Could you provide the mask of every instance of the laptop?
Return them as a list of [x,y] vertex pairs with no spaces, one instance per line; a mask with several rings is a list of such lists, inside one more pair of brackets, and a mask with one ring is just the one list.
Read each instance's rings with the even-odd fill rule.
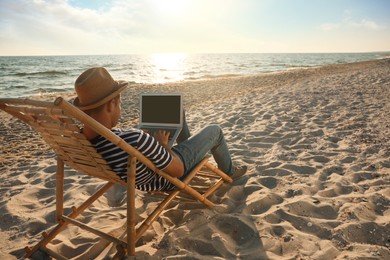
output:
[[143,130],[148,132],[152,134],[158,130],[164,130],[170,133],[169,137],[169,141],[168,145],[172,147],[182,129],[183,121],[183,103],[181,94],[171,93],[167,94],[143,93],[140,97],[140,122],[139,127]]

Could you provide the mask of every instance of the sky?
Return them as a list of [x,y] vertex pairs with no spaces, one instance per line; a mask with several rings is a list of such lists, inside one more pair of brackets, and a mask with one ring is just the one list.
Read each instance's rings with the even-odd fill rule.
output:
[[390,0],[0,0],[0,56],[27,55],[137,54],[160,53],[281,53],[324,52],[363,52],[390,51]]

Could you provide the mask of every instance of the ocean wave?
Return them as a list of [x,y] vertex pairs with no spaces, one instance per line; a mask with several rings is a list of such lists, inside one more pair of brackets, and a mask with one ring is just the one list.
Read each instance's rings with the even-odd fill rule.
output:
[[45,87],[43,88],[35,88],[30,91],[33,94],[52,93],[65,92],[71,91],[74,89],[72,88],[59,88]]
[[20,72],[12,74],[12,76],[23,76],[21,77],[28,76],[41,76],[39,75],[46,76],[56,76],[67,75],[67,72],[51,70],[50,71],[32,72]]
[[314,65],[304,65],[298,64],[300,65],[292,64],[286,64],[286,67],[289,68],[308,68],[316,66]]
[[235,77],[242,76],[242,74],[217,74],[213,75],[209,74],[208,75],[204,75],[197,77],[191,77],[185,78],[190,80],[201,79],[211,79],[220,78]]
[[205,70],[202,70],[198,71],[187,71],[182,74],[186,76],[189,75],[203,75],[201,74],[206,75],[209,73],[211,72],[206,70]]
[[13,86],[9,86],[5,88],[5,90],[9,90],[20,89],[27,89],[30,87],[23,85],[11,85]]

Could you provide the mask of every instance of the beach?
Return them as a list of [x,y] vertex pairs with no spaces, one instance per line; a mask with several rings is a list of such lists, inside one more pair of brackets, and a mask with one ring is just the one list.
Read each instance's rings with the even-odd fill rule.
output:
[[[122,115],[120,127],[129,128],[138,124],[139,92],[179,92],[183,94],[188,123],[193,134],[210,123],[222,126],[234,161],[247,164],[249,168],[248,173],[230,185],[223,185],[210,199],[219,205],[213,208],[208,208],[199,203],[173,202],[152,225],[139,242],[136,251],[140,259],[390,259],[390,58],[346,64],[341,64],[248,76],[237,76],[160,84],[133,84],[122,96]],[[40,240],[42,232],[55,225],[55,186],[56,156],[39,136],[23,123],[0,111],[1,154],[0,161],[0,259],[16,259],[24,257],[24,246],[32,246]],[[126,213],[125,188],[115,186],[79,218],[118,237],[123,233]],[[54,240],[50,247],[67,257],[77,259],[106,259],[114,254],[113,248],[104,241],[71,225]],[[80,174],[69,168],[65,168],[65,212],[70,213],[72,206],[86,200],[103,182]],[[137,191],[137,219],[144,219],[160,199]],[[35,98],[55,101],[56,93]],[[75,96],[67,94],[67,100]]]

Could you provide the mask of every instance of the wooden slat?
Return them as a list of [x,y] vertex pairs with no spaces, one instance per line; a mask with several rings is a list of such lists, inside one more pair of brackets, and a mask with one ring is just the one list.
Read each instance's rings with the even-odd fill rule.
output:
[[[91,156],[87,153],[82,154],[78,153],[72,153],[68,152],[67,155],[68,153],[69,158],[73,159],[74,161],[82,163],[85,162],[85,164],[90,165],[98,165],[99,163]],[[105,162],[103,159],[103,163]]]
[[38,121],[37,122],[35,118],[34,117],[34,121],[31,122],[31,125],[36,128],[40,130],[38,131],[44,131],[44,130],[49,128],[49,129],[53,128],[51,129],[56,129],[60,127],[58,122],[56,123],[43,123]]
[[[65,123],[59,122],[54,121],[52,122],[41,122],[35,123],[33,124],[37,126],[35,127],[41,127],[43,130],[48,128],[51,129],[59,129],[64,127],[61,125]],[[66,129],[73,131],[77,131],[80,129],[76,126],[67,125]]]
[[[76,147],[80,147],[80,143],[87,146],[91,145],[89,141],[87,140],[79,140],[79,139],[62,136],[57,136],[49,135],[50,138],[56,142],[60,144],[65,145],[69,147],[73,146]],[[44,135],[46,134],[41,134]]]
[[75,124],[68,124],[61,121],[57,119],[52,119],[54,120],[39,121],[35,121],[31,122],[34,126],[43,128],[44,129],[48,128],[53,130],[57,129],[62,130],[67,130],[73,132],[79,132],[80,130],[80,128]]
[[56,108],[43,108],[37,107],[39,108],[34,108],[22,106],[8,106],[8,110],[16,112],[18,112],[31,115],[40,116],[48,116],[53,117],[60,118],[65,116],[63,110]]
[[45,133],[50,135],[61,136],[72,136],[74,132],[73,130],[70,130],[66,128],[56,128],[52,129],[45,129]]
[[15,117],[28,124],[33,121],[33,119],[30,115],[22,113],[18,110],[13,110],[9,107],[5,106],[7,107],[2,107],[3,110]]
[[67,157],[75,163],[78,164],[92,167],[96,170],[95,171],[103,170],[104,171],[111,171],[111,170],[110,166],[105,163],[105,161],[101,164],[97,163],[97,162],[92,160],[88,161],[89,160],[78,160],[77,158]]
[[[82,146],[69,145],[61,143],[57,143],[55,139],[54,141],[53,138],[45,136],[43,136],[43,137],[47,144],[48,144],[56,151],[63,151],[63,148],[68,148],[77,149],[82,149]],[[85,150],[89,150],[88,148],[84,148]]]
[[53,102],[35,100],[29,99],[11,98],[2,98],[0,101],[1,103],[17,105],[25,105],[43,107],[54,107],[54,106]]
[[36,120],[41,123],[44,122],[53,122],[61,124],[62,123],[58,118],[50,116],[51,115],[43,114],[34,114],[34,116],[35,120]]
[[75,225],[96,235],[105,239],[109,241],[120,245],[124,247],[128,246],[127,245],[126,242],[123,241],[114,237],[95,228],[88,226],[83,223],[71,218],[64,216],[62,216],[63,221],[70,223],[70,224]]
[[105,163],[105,161],[100,154],[97,153],[97,152],[90,149],[82,149],[84,150],[77,149],[73,147],[58,146],[63,152],[68,153],[79,154],[83,155],[83,154],[87,153],[95,160],[99,163]]
[[101,175],[103,176],[107,174],[115,174],[114,170],[113,172],[109,165],[105,164],[97,164],[89,163],[89,164],[84,161],[80,161],[74,160],[68,156],[64,155],[61,155],[61,159],[62,157],[66,163],[67,164],[72,166],[73,167],[78,167],[81,165],[85,166],[86,167],[82,168],[85,172],[86,171],[94,173],[95,176],[97,171],[98,174],[100,172],[98,171],[103,171]]
[[69,162],[64,161],[66,165],[69,165],[74,169],[80,172],[81,173],[91,176],[107,181],[112,182],[116,184],[123,185],[125,185],[125,182],[119,178],[116,177],[118,177],[115,173],[108,171],[97,170],[95,167],[93,170],[89,169],[87,169],[87,167],[80,165],[72,163],[67,163]]
[[97,168],[99,164],[91,158],[90,160],[84,159],[79,159],[77,156],[69,154],[68,157],[69,158],[74,162],[78,164],[81,164]]
[[67,116],[63,116],[65,117],[61,117],[59,118],[63,123],[71,125],[76,125],[76,121],[74,119]]
[[[77,132],[73,132],[72,135],[74,137],[80,140],[87,140],[86,136],[84,134],[80,133],[80,130],[79,127]],[[88,142],[90,143],[89,140]]]
[[[51,132],[55,133],[55,131],[64,132],[75,133],[79,133],[80,131],[80,129],[77,124],[68,124],[64,123],[61,121],[55,121],[55,123],[51,125],[52,127],[44,130],[49,131],[53,131]],[[42,125],[38,123],[34,122],[35,125],[37,125],[37,127],[42,127]]]
[[93,167],[77,163],[74,162],[72,163],[81,169],[83,170],[81,171],[87,172],[94,176],[105,176],[105,178],[109,178],[111,180],[119,181],[123,182],[118,175],[116,175],[113,171],[111,174],[107,172],[106,173],[108,174],[97,174],[97,172],[101,173],[94,167]]
[[69,154],[75,157],[71,157],[73,158],[77,158],[81,160],[93,160],[99,164],[107,164],[107,162],[97,153],[86,153],[89,151],[83,150],[78,150],[71,148],[65,147],[61,147],[64,152]]
[[53,102],[44,101],[28,99],[14,98],[2,98],[1,100],[0,98],[0,102],[8,104],[19,105],[38,106],[49,107],[53,107]]
[[90,152],[88,153],[96,153],[96,149],[89,143],[88,145],[82,145],[78,143],[78,145],[77,146],[73,144],[74,145],[69,144],[57,143],[51,136],[47,137],[48,136],[42,136],[46,139],[44,140],[55,149],[61,150],[66,148],[67,149],[72,149],[84,151],[83,150]]
[[[89,154],[87,150],[82,151],[75,151],[75,149],[70,150],[66,147],[59,147],[58,152],[67,157],[80,162],[86,161],[86,164],[91,165],[108,165],[106,161],[98,154],[94,152],[90,153]],[[58,148],[57,146],[56,149]]]

